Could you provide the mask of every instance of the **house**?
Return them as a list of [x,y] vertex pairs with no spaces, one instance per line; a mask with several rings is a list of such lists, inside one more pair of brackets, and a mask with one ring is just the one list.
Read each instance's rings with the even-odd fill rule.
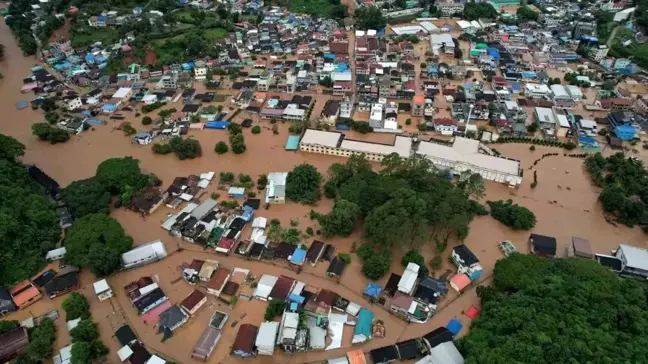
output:
[[457,265],[459,273],[467,273],[473,267],[479,263],[479,260],[473,252],[464,244],[461,244],[455,247],[454,247],[451,253],[451,260]]
[[448,292],[448,288],[447,284],[444,280],[440,280],[436,279],[426,276],[420,280],[415,292],[414,297],[415,297],[424,302],[431,304],[437,304],[441,297],[446,296]]
[[164,243],[160,240],[156,240],[151,242],[141,245],[123,254],[121,258],[123,269],[129,269],[156,262],[163,259],[168,255]]
[[150,311],[162,303],[168,300],[168,299],[164,293],[160,288],[153,288],[149,293],[143,294],[134,301],[133,300],[133,304],[140,314],[144,314]]
[[207,292],[212,295],[219,296],[222,290],[229,279],[231,272],[228,268],[220,267],[215,271],[207,285]]
[[451,35],[447,33],[441,34],[430,34],[430,44],[433,55],[438,55],[442,52],[446,54],[454,54],[454,50],[455,44],[453,40]]
[[336,278],[340,278],[346,266],[346,262],[338,256],[336,256],[336,257],[332,259],[328,268],[326,272],[328,276]]
[[424,116],[425,102],[425,98],[426,97],[418,95],[420,96],[414,96],[412,100],[412,105],[411,112],[412,116],[418,117],[419,116]]
[[132,97],[133,93],[133,89],[130,87],[121,87],[112,95],[112,99],[114,99],[117,101],[117,105],[119,105],[123,102],[127,101]]
[[354,334],[352,340],[352,344],[362,343],[370,339],[371,339],[372,327],[373,327],[374,313],[366,308],[362,308],[359,312],[354,330]]
[[315,240],[311,245],[307,251],[306,254],[306,260],[311,263],[312,266],[315,266],[322,256],[324,251],[325,245],[323,242]]
[[268,297],[269,300],[275,299],[284,300],[287,298],[295,284],[296,281],[292,278],[281,275],[277,280],[274,285]]
[[531,234],[528,241],[531,253],[537,255],[547,257],[555,257],[556,255],[557,243],[555,238],[547,236],[536,234]]
[[49,261],[53,261],[62,259],[65,256],[66,250],[65,246],[60,248],[54,249],[47,252],[45,258]]
[[158,324],[158,334],[167,331],[173,331],[188,321],[189,315],[183,310],[181,306],[177,305],[174,305],[169,308],[160,314]]
[[412,295],[417,283],[419,270],[420,270],[420,266],[414,263],[408,263],[408,264],[397,286],[399,291],[404,293],[408,295]]
[[594,255],[589,241],[585,239],[577,237],[571,237],[568,247],[568,257],[578,257],[588,259],[593,259]]
[[228,196],[232,198],[245,198],[245,188],[243,187],[233,187],[235,186],[228,188]]
[[277,344],[281,345],[284,350],[291,353],[297,351],[297,341],[299,321],[299,312],[294,312],[284,311],[279,328],[279,333],[277,339]]
[[548,97],[551,93],[551,89],[547,85],[543,84],[526,83],[524,92],[525,96],[533,98],[541,98]]
[[447,342],[451,342],[454,337],[452,333],[445,327],[442,326],[430,332],[422,337],[426,343],[429,350],[437,346],[442,343]]
[[133,142],[134,144],[143,145],[148,145],[152,143],[153,142],[153,138],[151,134],[152,133],[147,132],[139,131],[141,132],[137,132],[133,138]]
[[257,287],[254,293],[254,297],[264,301],[268,300],[270,293],[277,282],[278,278],[275,276],[264,274],[258,282]]
[[82,107],[83,103],[81,97],[73,97],[75,98],[71,98],[66,101],[66,106],[68,111],[71,111],[76,109]]
[[623,265],[622,273],[623,273],[639,277],[644,279],[648,278],[648,250],[642,248],[624,244],[620,244],[616,251],[615,256],[620,259]]
[[29,343],[29,338],[27,328],[20,326],[13,330],[1,335],[0,336],[0,362],[4,363],[12,360],[26,351]]
[[220,339],[222,330],[228,318],[227,314],[217,310],[211,317],[208,327],[203,331],[194,348],[192,354],[192,358],[206,362]]
[[180,304],[183,309],[190,315],[194,315],[207,301],[207,296],[202,292],[198,290],[195,290],[189,294]]
[[438,364],[464,364],[464,358],[458,350],[452,341],[451,341],[441,343],[430,350],[429,355],[425,357],[417,363]]
[[457,292],[460,293],[467,287],[471,284],[471,280],[469,276],[468,275],[463,273],[460,273],[455,275],[451,278],[449,283],[452,288]]
[[330,126],[334,126],[337,119],[340,114],[340,110],[341,100],[336,100],[331,99],[327,100],[322,111],[321,120]]
[[266,321],[261,324],[259,331],[256,337],[255,346],[257,350],[259,355],[273,355],[279,329],[280,323],[275,321]]
[[387,346],[371,350],[369,354],[374,363],[378,363],[382,364],[389,363],[394,361],[399,360],[399,354],[397,349],[395,345],[389,345]]
[[254,356],[256,352],[254,347],[258,330],[258,327],[250,324],[241,325],[233,343],[231,351],[231,355],[239,357],[249,357]]
[[207,259],[203,264],[199,271],[198,275],[200,280],[204,282],[209,282],[212,276],[214,271],[218,268],[219,264],[217,261]]
[[285,193],[286,181],[288,173],[286,172],[273,172],[268,174],[268,183],[265,190],[266,194],[265,201],[266,204],[281,204],[285,203]]
[[93,285],[95,293],[100,301],[103,301],[113,297],[113,292],[111,288],[108,284],[106,280],[107,279],[103,279],[99,281],[94,283]]
[[120,346],[127,346],[132,344],[136,342],[137,341],[137,337],[133,330],[128,325],[124,325],[115,331],[115,336],[120,344],[122,345]]
[[441,132],[442,135],[452,135],[459,130],[458,123],[455,119],[451,118],[438,118],[434,119],[433,123],[435,130]]
[[208,71],[206,67],[198,67],[194,68],[194,77],[196,81],[202,81],[206,80]]
[[66,266],[58,271],[55,277],[44,285],[43,288],[45,292],[51,299],[69,292],[79,287],[79,268],[72,266]]
[[14,303],[12,299],[11,294],[7,290],[2,287],[0,287],[0,317],[4,316],[8,314],[17,310],[17,306]]

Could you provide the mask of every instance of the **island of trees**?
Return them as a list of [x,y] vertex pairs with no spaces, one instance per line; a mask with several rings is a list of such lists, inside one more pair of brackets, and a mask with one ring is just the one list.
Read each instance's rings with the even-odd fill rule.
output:
[[648,355],[648,309],[646,301],[646,285],[642,282],[630,279],[621,279],[606,268],[591,260],[571,259],[546,259],[530,255],[514,254],[510,257],[498,261],[494,268],[494,285],[476,288],[482,303],[481,317],[472,323],[469,334],[458,342],[458,347],[466,359],[465,364],[543,364],[566,363],[643,363]]

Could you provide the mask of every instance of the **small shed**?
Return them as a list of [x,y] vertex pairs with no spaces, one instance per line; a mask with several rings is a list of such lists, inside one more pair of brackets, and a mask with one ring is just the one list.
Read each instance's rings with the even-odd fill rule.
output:
[[589,241],[585,239],[577,237],[571,237],[571,240],[568,246],[568,257],[578,257],[588,259],[593,259],[594,255]]
[[327,275],[332,277],[339,278],[342,274],[346,266],[346,262],[338,256],[336,256],[331,262],[328,269],[327,270]]
[[452,277],[450,281],[450,285],[453,289],[459,293],[471,283],[471,281],[468,275],[461,273],[463,274],[457,274]]
[[61,259],[65,256],[66,252],[66,248],[65,247],[61,247],[53,250],[48,251],[46,254],[46,259],[49,261],[53,261]]
[[100,301],[103,301],[113,297],[113,292],[111,288],[108,284],[106,280],[107,279],[104,279],[94,283],[93,285],[95,293]]
[[453,336],[457,336],[458,334],[461,330],[463,326],[460,321],[454,318],[453,317],[448,323],[446,327],[453,335]]
[[232,198],[244,198],[245,196],[245,188],[243,187],[230,187],[228,191],[228,196]]

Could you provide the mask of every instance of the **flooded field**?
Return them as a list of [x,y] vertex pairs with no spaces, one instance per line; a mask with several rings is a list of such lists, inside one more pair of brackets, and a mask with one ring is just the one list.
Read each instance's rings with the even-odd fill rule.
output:
[[[243,155],[226,154],[219,156],[212,150],[216,143],[227,139],[226,131],[206,130],[190,133],[203,144],[203,156],[199,159],[180,161],[172,155],[163,156],[152,154],[150,147],[133,145],[112,123],[95,127],[63,144],[53,145],[41,142],[31,135],[31,123],[44,120],[40,111],[14,109],[18,100],[29,100],[31,95],[20,94],[20,86],[36,60],[23,58],[6,25],[0,24],[0,43],[5,45],[5,61],[0,63],[3,116],[0,120],[0,132],[15,137],[27,146],[24,162],[36,164],[64,186],[75,180],[93,176],[99,162],[111,157],[132,156],[140,160],[142,169],[157,174],[167,186],[174,177],[210,171],[218,173],[223,171],[250,174],[254,181],[259,174],[277,171],[289,171],[296,165],[306,162],[315,165],[323,175],[331,163],[344,162],[344,158],[285,151],[284,147],[288,134],[288,124],[279,123],[279,135],[273,135],[268,122],[260,122],[264,129],[258,136],[245,131],[247,150]],[[124,316],[123,320],[131,325],[148,348],[180,363],[193,363],[189,357],[194,344],[215,309],[223,310],[231,314],[223,336],[209,362],[216,363],[240,362],[227,356],[239,326],[245,323],[260,325],[266,304],[258,301],[247,302],[240,300],[233,310],[210,297],[208,303],[186,324],[175,332],[173,338],[162,344],[156,328],[145,325],[125,296],[122,287],[141,276],[154,276],[174,304],[180,301],[194,288],[179,280],[180,274],[179,266],[194,259],[216,259],[229,268],[240,267],[250,269],[252,274],[258,277],[265,273],[290,276],[316,287],[334,290],[348,299],[364,305],[369,305],[360,295],[368,280],[360,273],[360,263],[356,255],[339,283],[325,277],[326,264],[306,268],[299,276],[282,266],[244,260],[234,257],[217,257],[196,246],[172,239],[159,226],[171,209],[163,207],[145,219],[127,210],[115,210],[113,214],[138,244],[162,238],[172,255],[164,261],[134,270],[116,274],[108,279],[117,297],[100,303],[94,296],[91,273],[83,272],[81,292],[89,298],[94,319],[99,323],[102,340],[110,349],[109,362],[117,364],[118,343],[113,337],[115,317]],[[606,222],[597,203],[598,190],[592,186],[580,159],[562,157],[562,150],[545,147],[530,151],[527,144],[505,144],[495,146],[504,156],[520,159],[525,172],[525,181],[517,191],[495,183],[488,183],[485,200],[511,199],[535,212],[538,222],[533,232],[557,237],[560,255],[564,256],[568,237],[575,236],[589,239],[595,252],[604,254],[622,242],[646,247],[645,234],[637,228],[615,227]],[[379,320],[384,320],[388,337],[371,341],[362,347],[367,350],[424,334],[456,317],[467,326],[470,321],[461,313],[477,301],[474,285],[461,296],[452,293],[442,302],[440,312],[426,324],[407,324],[378,307],[371,307]],[[514,232],[489,217],[479,217],[472,222],[466,243],[480,259],[485,271],[482,283],[488,284],[495,263],[502,255],[497,248],[498,240],[512,240],[520,252],[528,252],[527,241],[529,232]],[[308,227],[318,227],[308,217],[310,209],[326,213],[332,206],[332,200],[323,200],[316,207],[288,204],[257,211],[257,215],[280,220],[287,227],[292,219],[299,220],[298,228],[303,231]],[[61,307],[64,296],[54,300],[44,299],[24,310],[11,315],[6,319],[22,319],[58,308],[61,316],[56,322],[58,330],[56,350],[70,343]],[[332,351],[317,351],[290,357],[276,350],[274,357],[260,357],[246,362],[271,363],[307,363],[344,355],[348,347]],[[363,242],[361,231],[347,238],[336,238],[326,241],[336,245],[338,252],[350,252],[354,241],[358,245]],[[537,164],[538,186],[531,190],[532,171],[528,169],[542,153],[558,152],[561,156],[545,158]],[[351,134],[350,138],[392,142],[393,135],[369,136]],[[403,252],[395,252],[391,271],[402,273],[400,259]],[[422,248],[427,261],[435,254],[432,245]],[[316,106],[321,108],[328,96],[318,95]],[[448,249],[444,254],[444,269],[452,269],[447,261]],[[133,126],[141,130],[141,124],[132,117]],[[213,183],[208,192],[216,192]],[[350,344],[348,335],[342,344]],[[230,327],[234,321],[238,321],[237,327]],[[415,129],[415,121],[407,130]]]

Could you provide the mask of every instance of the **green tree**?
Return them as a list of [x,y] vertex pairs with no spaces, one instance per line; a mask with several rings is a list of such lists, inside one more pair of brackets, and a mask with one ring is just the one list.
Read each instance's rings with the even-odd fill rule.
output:
[[607,80],[603,82],[602,87],[603,90],[612,91],[614,88],[614,82],[611,80]]
[[9,332],[14,330],[15,329],[19,326],[19,322],[14,320],[2,320],[4,321],[0,321],[0,335],[2,335]]
[[251,128],[252,135],[253,134],[260,134],[261,132],[261,127],[258,125],[256,125]]
[[[172,109],[165,109],[158,112],[158,116],[162,119],[165,119],[169,117],[178,111],[174,108],[170,108]],[[145,112],[147,112],[143,110],[145,109],[142,110]]]
[[377,7],[362,7],[355,10],[355,15],[356,19],[355,24],[356,29],[366,30],[371,29],[377,30],[382,29],[386,27],[387,21],[383,15],[381,10]]
[[57,112],[55,111],[49,111],[45,113],[45,119],[49,124],[53,124],[52,125],[57,123],[59,119],[59,116]]
[[77,342],[72,346],[71,353],[71,364],[86,364],[90,363],[92,358],[91,355],[91,345],[86,342]]
[[151,117],[147,116],[144,116],[141,121],[142,125],[151,125],[153,121]]
[[377,280],[381,278],[390,271],[391,259],[385,254],[383,253],[381,254],[376,254],[372,255],[363,262],[362,271],[364,275],[368,278],[372,280]]
[[234,154],[241,154],[245,152],[246,151],[246,147],[243,134],[233,134],[235,135],[230,135],[230,139],[229,137],[231,149]]
[[33,123],[32,126],[32,134],[36,136],[41,140],[48,141],[52,144],[62,143],[67,141],[70,137],[68,132],[62,129],[50,126],[48,123]]
[[519,20],[523,22],[532,21],[537,21],[539,17],[539,14],[534,11],[529,7],[523,5],[518,8],[516,13]]
[[495,19],[498,17],[498,13],[496,9],[492,5],[488,3],[466,3],[464,7],[463,14],[464,18],[471,21],[485,18],[488,19]]
[[273,321],[275,317],[282,313],[283,313],[285,306],[285,301],[281,300],[270,300],[266,309],[264,320],[269,321]]
[[352,232],[360,212],[358,205],[357,204],[341,199],[336,201],[332,210],[327,215],[320,215],[319,220],[323,235],[327,237],[337,235],[345,237],[349,236]]
[[70,331],[70,335],[73,343],[85,341],[86,342],[92,342],[99,338],[99,333],[97,324],[90,319],[82,319],[77,325],[77,326]]
[[85,296],[77,292],[73,292],[63,301],[62,306],[66,313],[66,321],[74,320],[80,318],[83,320],[89,319],[90,315],[88,302]]
[[0,159],[5,160],[12,162],[18,158],[24,156],[25,146],[14,138],[0,133]]
[[257,188],[260,190],[264,190],[268,183],[268,179],[267,175],[263,174],[260,174],[257,180]]
[[319,81],[319,85],[329,88],[332,88],[334,84],[333,80],[328,76],[325,77]]
[[313,204],[320,199],[321,195],[320,188],[322,177],[315,167],[309,164],[304,163],[295,167],[290,173],[289,171],[286,181],[286,197],[294,201],[307,204]]
[[241,125],[237,124],[237,123],[232,122],[228,124],[227,128],[229,132],[230,136],[238,134],[242,134],[243,131]]
[[111,197],[110,193],[105,187],[97,178],[93,177],[88,179],[75,181],[70,184],[62,191],[61,196],[76,217],[81,217],[89,214],[98,213],[109,213],[110,209]]
[[133,239],[125,234],[124,230],[118,221],[104,214],[91,214],[78,219],[71,228],[65,240],[66,252],[65,260],[70,264],[77,266],[91,269],[94,274],[101,276],[109,275],[120,268],[121,262],[121,255],[131,248]]
[[169,154],[173,152],[171,145],[167,143],[163,144],[158,143],[154,143],[152,147],[152,149],[153,153],[158,154],[164,155]]
[[123,126],[122,130],[125,136],[130,136],[136,134],[137,130],[129,123],[128,123]]
[[141,172],[139,165],[139,160],[129,156],[120,158],[111,158],[104,161],[97,167],[96,177],[114,196],[122,193],[126,186],[130,186],[137,190],[144,186],[146,178]]
[[189,159],[193,159],[202,156],[202,149],[199,141],[195,139],[189,138],[184,138],[177,136],[172,138],[169,144],[172,150],[180,160]]
[[224,154],[228,152],[230,150],[226,142],[220,141],[215,145],[215,149],[214,149],[217,154]]
[[534,227],[536,223],[536,218],[533,212],[526,208],[513,203],[510,199],[506,201],[498,200],[500,201],[487,201],[491,209],[491,216],[506,225],[516,230],[528,230]]
[[30,338],[30,342],[28,346],[26,356],[27,362],[38,363],[48,360],[52,357],[53,351],[53,347],[56,337],[56,328],[51,318],[45,317],[35,329],[31,333]]

